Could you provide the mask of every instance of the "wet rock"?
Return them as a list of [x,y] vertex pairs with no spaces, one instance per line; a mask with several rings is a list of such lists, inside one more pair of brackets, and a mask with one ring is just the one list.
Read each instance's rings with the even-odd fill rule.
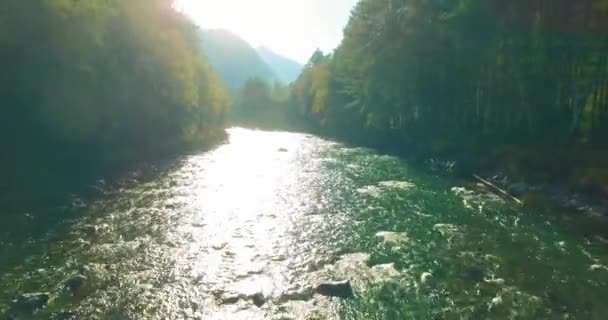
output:
[[595,271],[599,270],[608,271],[608,267],[605,266],[600,264],[594,264],[590,266],[589,270],[591,271]]
[[252,294],[245,294],[241,293],[231,294],[226,294],[224,291],[214,292],[214,294],[218,300],[219,299],[223,305],[237,304],[240,301],[250,301],[258,307],[262,307],[266,302],[266,297],[260,292]]
[[490,278],[484,278],[484,282],[491,284],[499,285],[503,285],[505,284],[505,280],[501,278],[497,278],[494,277]]
[[349,280],[334,282],[329,282],[320,284],[314,289],[315,293],[325,296],[331,297],[344,298],[350,298],[354,297],[353,289]]
[[488,305],[488,310],[490,310],[503,304],[503,300],[501,296],[495,296]]
[[313,289],[310,287],[304,289],[289,291],[284,293],[280,296],[280,300],[283,301],[308,301],[312,299],[313,295]]
[[385,231],[380,232],[376,233],[375,237],[383,240],[383,242],[387,243],[391,243],[406,242],[409,240],[406,234],[404,233],[391,232]]
[[65,281],[65,286],[69,291],[72,296],[76,296],[80,291],[85,284],[88,279],[87,278],[87,277],[81,274],[77,274]]
[[242,297],[239,295],[233,295],[235,296],[230,296],[222,297],[221,302],[221,303],[225,305],[228,304],[236,304]]
[[261,307],[265,304],[266,300],[262,293],[257,293],[251,296],[251,300],[255,306],[256,305],[257,307]]
[[45,307],[50,299],[50,294],[47,292],[41,292],[39,293],[28,293],[20,295],[10,303],[10,307],[12,311],[23,313],[32,313],[36,311]]
[[420,282],[423,284],[427,282],[429,278],[430,279],[432,277],[432,273],[428,272],[424,272],[421,276],[420,278]]

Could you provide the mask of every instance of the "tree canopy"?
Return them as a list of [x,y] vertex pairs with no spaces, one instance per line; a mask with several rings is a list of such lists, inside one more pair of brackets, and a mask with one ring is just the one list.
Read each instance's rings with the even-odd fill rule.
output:
[[496,1],[468,0],[447,1],[395,0],[361,0],[353,10],[341,44],[331,56],[316,52],[293,87],[291,113],[324,131],[345,137],[374,138],[377,142],[412,147],[428,151],[439,145],[451,145],[454,149],[479,148],[507,145],[590,145],[606,148],[608,129],[608,55],[605,22],[599,18],[606,16],[608,2],[601,0],[575,2],[569,1]]
[[3,147],[1,163],[5,171],[18,177],[17,170],[29,162],[37,162],[35,167],[48,169],[56,165],[70,166],[85,160],[86,165],[119,163],[165,150],[171,146],[195,140],[207,140],[220,134],[228,99],[200,50],[199,32],[193,24],[173,8],[171,0],[96,0],[84,1],[62,0],[5,0],[0,11],[0,59],[3,63],[3,71],[0,75],[0,91],[3,101],[0,111],[0,142]]

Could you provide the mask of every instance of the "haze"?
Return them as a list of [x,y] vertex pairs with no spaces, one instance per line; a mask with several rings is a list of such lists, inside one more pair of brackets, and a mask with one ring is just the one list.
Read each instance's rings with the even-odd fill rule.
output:
[[356,4],[357,0],[334,0],[330,1],[318,0],[262,0],[258,1],[242,0],[224,0],[220,1],[196,0],[177,0],[177,7],[187,14],[202,28],[211,29],[221,28],[230,30],[236,33],[255,46],[265,46],[278,53],[302,63],[306,62],[314,50],[318,48],[324,51],[331,51],[340,43],[342,36],[342,31],[348,20],[352,7]]

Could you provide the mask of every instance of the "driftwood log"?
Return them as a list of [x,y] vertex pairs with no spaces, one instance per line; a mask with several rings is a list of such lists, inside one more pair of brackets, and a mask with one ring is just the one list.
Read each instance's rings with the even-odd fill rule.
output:
[[518,204],[523,205],[523,201],[515,197],[509,193],[505,190],[497,186],[491,182],[477,175],[473,175],[474,178],[479,181],[483,184],[510,199]]

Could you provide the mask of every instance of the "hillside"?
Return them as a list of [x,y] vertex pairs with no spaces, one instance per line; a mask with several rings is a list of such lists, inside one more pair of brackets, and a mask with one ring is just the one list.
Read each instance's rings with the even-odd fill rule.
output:
[[266,81],[270,83],[277,81],[277,77],[272,70],[264,61],[250,44],[238,36],[227,30],[215,29],[217,30],[206,30],[202,32],[202,46],[212,67],[218,75],[222,83],[232,92],[234,92],[241,88],[249,78],[258,78]]
[[299,63],[293,60],[280,55],[269,49],[265,47],[257,47],[257,52],[264,61],[272,70],[283,83],[287,84],[291,83],[297,79],[302,70],[303,66]]

